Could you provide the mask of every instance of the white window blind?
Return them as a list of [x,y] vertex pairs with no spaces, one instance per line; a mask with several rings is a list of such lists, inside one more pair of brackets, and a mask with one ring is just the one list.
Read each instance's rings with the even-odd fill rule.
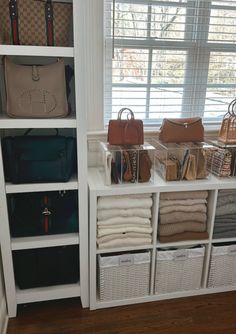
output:
[[236,0],[221,1],[200,0],[105,0],[105,89],[104,100],[105,108],[104,121],[106,125],[111,118],[116,118],[120,107],[130,107],[135,113],[136,118],[142,118],[146,125],[160,124],[164,117],[187,117],[198,116],[203,117],[205,123],[219,123],[226,112],[228,104],[236,95]]

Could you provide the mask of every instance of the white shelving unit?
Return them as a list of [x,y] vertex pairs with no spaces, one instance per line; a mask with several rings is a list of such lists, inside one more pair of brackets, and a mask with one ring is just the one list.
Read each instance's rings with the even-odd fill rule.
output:
[[[175,298],[198,295],[236,290],[235,285],[212,288],[207,288],[207,283],[210,261],[211,249],[212,243],[232,242],[236,243],[236,238],[213,239],[213,234],[214,220],[217,201],[218,190],[223,189],[236,189],[236,181],[231,178],[218,178],[211,175],[206,179],[193,181],[176,181],[166,182],[157,175],[155,175],[155,182],[146,184],[124,184],[108,186],[104,186],[104,176],[101,169],[99,168],[90,168],[88,177],[89,181],[90,203],[90,308],[95,309],[147,302]],[[152,223],[153,229],[153,241],[152,245],[136,247],[115,248],[111,249],[98,249],[96,244],[97,224],[97,201],[99,196],[127,195],[136,193],[137,194],[153,193]],[[159,200],[160,194],[164,192],[183,191],[194,191],[197,190],[208,190],[209,194],[208,199],[207,230],[210,237],[206,240],[194,240],[165,243],[160,243],[157,238],[158,222]],[[151,250],[150,283],[150,291],[149,295],[137,298],[132,298],[120,300],[100,301],[98,292],[97,259],[99,254],[107,254],[133,251],[144,250]],[[200,245],[205,246],[205,252],[201,285],[201,289],[186,291],[179,291],[171,293],[159,294],[154,294],[155,269],[156,263],[156,249],[164,249],[168,247],[186,247]]]
[[[86,29],[86,23],[84,20],[84,5],[83,0],[72,0],[73,4],[73,21],[74,47],[21,46],[5,45],[0,45],[0,56],[43,57],[56,57],[70,58],[74,65],[75,89],[75,99],[76,111],[67,117],[62,119],[17,119],[9,118],[6,114],[4,109],[0,115],[0,130],[4,135],[4,131],[9,129],[14,132],[15,130],[32,128],[45,129],[55,128],[62,129],[72,129],[76,136],[77,146],[77,162],[78,166],[77,175],[71,178],[70,182],[62,183],[13,184],[5,182],[3,168],[2,153],[0,148],[0,190],[1,194],[0,203],[1,220],[0,231],[1,250],[5,283],[8,312],[9,317],[16,317],[17,309],[17,304],[64,298],[80,297],[83,308],[89,306],[88,291],[88,214],[87,183],[87,152],[85,104],[85,95],[83,91],[83,81],[86,76],[83,66],[83,62],[86,56],[83,46],[84,32]],[[6,199],[7,194],[48,191],[56,191],[59,190],[78,190],[79,208],[79,233],[74,233],[55,235],[18,238],[11,238],[8,220],[7,200]],[[80,281],[75,284],[62,285],[20,290],[16,285],[14,277],[14,272],[12,256],[12,251],[61,246],[66,246],[69,245],[79,245],[79,263]]]

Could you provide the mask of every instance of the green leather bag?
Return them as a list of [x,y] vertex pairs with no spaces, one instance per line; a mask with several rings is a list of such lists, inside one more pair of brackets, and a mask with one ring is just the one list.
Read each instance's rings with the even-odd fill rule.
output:
[[15,183],[26,183],[49,182],[67,182],[70,178],[72,174],[76,169],[76,145],[75,138],[71,137],[66,137],[57,135],[47,136],[27,136],[28,132],[24,136],[7,137],[3,138],[2,142],[5,176],[8,181]]

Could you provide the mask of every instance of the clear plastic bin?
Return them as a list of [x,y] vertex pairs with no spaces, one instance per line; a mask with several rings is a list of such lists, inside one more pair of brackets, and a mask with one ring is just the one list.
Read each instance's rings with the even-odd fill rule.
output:
[[213,146],[204,142],[198,143],[163,143],[157,140],[152,142],[156,149],[155,156],[155,166],[158,173],[164,180],[168,181],[185,180],[189,180],[204,179],[208,177],[207,163],[206,154],[207,150]]
[[136,183],[153,182],[154,180],[155,158],[154,160],[155,147],[146,142],[144,145],[121,146],[111,145],[100,141],[100,145],[105,175],[105,185],[128,183]]

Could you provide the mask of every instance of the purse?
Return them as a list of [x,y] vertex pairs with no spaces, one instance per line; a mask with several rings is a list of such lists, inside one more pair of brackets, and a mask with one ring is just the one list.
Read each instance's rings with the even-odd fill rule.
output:
[[[141,145],[144,143],[143,124],[142,120],[136,120],[133,113],[131,109],[127,108],[123,108],[119,111],[117,120],[111,120],[109,121],[108,130],[108,137],[107,139],[110,145]],[[123,120],[121,119],[122,113],[126,110],[128,110],[129,114],[127,116],[127,120]]]
[[225,144],[235,144],[236,142],[236,115],[234,112],[234,108],[236,105],[236,99],[235,99],[231,101],[228,107],[228,111],[227,112],[224,116],[219,133],[218,138],[219,141],[224,143]]
[[65,117],[68,113],[68,107],[66,91],[65,68],[63,59],[58,60],[56,63],[48,65],[29,65],[20,65],[12,63],[9,58],[5,57],[4,63],[5,67],[5,79],[7,103],[6,112],[11,117],[46,118]]
[[0,30],[2,34],[3,44],[28,45],[68,46],[72,19],[72,4],[67,2],[54,1],[48,0],[1,0],[0,5],[0,15],[1,19],[0,24]]
[[8,208],[11,236],[16,237],[23,237],[40,235],[68,233],[78,232],[78,198],[77,191],[54,191],[50,192],[22,193],[9,195],[8,200]]
[[151,176],[151,172],[152,162],[147,151],[148,150],[141,150],[143,151],[139,151],[139,182],[147,182],[150,180]]
[[159,138],[162,142],[166,143],[193,142],[200,142],[204,141],[204,129],[201,118],[196,117],[194,118],[170,119],[164,118],[161,126],[159,134]]
[[7,137],[3,138],[2,142],[4,169],[6,179],[14,183],[48,182],[67,182],[70,178],[72,174],[76,169],[76,143],[75,138],[71,137],[58,136],[58,130],[56,135],[46,136],[30,136],[26,135],[32,130],[28,130],[23,136]]

